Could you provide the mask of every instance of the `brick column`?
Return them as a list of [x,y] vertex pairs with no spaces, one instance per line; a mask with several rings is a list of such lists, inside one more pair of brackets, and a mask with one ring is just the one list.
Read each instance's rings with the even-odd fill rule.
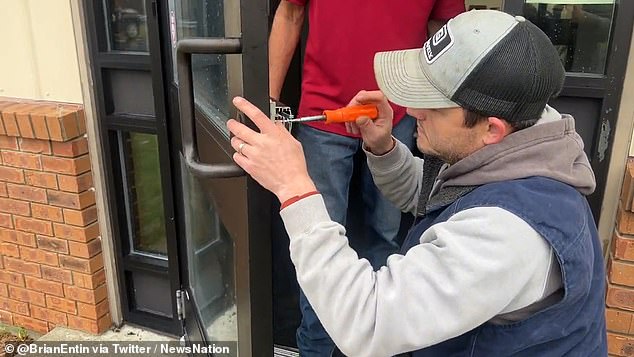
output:
[[0,321],[40,332],[47,332],[59,325],[94,333],[104,332],[111,324],[97,217],[83,110],[80,105],[30,101],[0,97],[0,236]]
[[617,216],[617,222],[610,245],[610,251],[608,259],[608,282],[606,316],[607,322],[609,355],[614,356],[634,356],[634,208],[633,204],[634,194],[634,161],[628,161]]

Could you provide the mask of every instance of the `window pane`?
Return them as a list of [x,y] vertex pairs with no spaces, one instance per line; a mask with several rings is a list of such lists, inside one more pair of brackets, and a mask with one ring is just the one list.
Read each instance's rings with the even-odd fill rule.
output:
[[614,10],[614,0],[526,0],[524,6],[524,16],[543,30],[549,37],[559,52],[561,60],[567,72],[575,72],[597,74],[604,74],[605,70],[611,26]]
[[[170,35],[173,49],[172,56],[174,67],[174,76],[176,76],[176,44],[177,40],[196,37],[209,38],[240,37],[241,33],[240,14],[240,1],[212,0],[169,0],[170,18]],[[177,82],[176,77],[173,81]]]
[[104,84],[105,110],[107,115],[118,114],[144,115],[153,118],[155,115],[155,107],[152,83],[152,73],[148,71],[144,71],[121,69],[102,69]]
[[137,133],[122,133],[123,140],[122,147],[126,175],[124,183],[126,194],[126,204],[128,208],[128,217],[130,228],[131,246],[133,251],[157,254],[167,255],[165,223],[163,204],[163,198],[157,136],[153,134]]
[[234,242],[218,215],[213,199],[203,187],[203,183],[191,174],[187,169],[181,156],[181,169],[184,188],[185,220],[188,271],[189,275],[189,287],[194,296],[195,304],[198,310],[204,332],[208,341],[237,341],[237,317],[235,283]]
[[217,127],[219,131],[223,133],[228,137],[229,134],[225,124],[228,119],[236,113],[231,114],[234,109],[230,99],[241,93],[241,55],[192,55],[192,65],[194,96],[194,101],[197,109],[203,113],[208,120]]
[[[228,137],[228,131],[225,124],[228,119],[236,114],[232,112],[231,98],[242,93],[242,71],[240,55],[192,55],[192,76],[196,109],[203,113],[208,120],[217,127],[219,131]],[[171,41],[173,48],[172,52],[174,80],[177,84],[176,55],[176,44],[178,40],[195,37],[210,38],[239,37],[241,32],[240,23],[240,1],[212,0],[185,0],[179,1],[169,0]]]
[[104,7],[106,10],[106,22],[108,25],[108,51],[116,51],[149,52],[148,43],[146,10],[144,6],[144,0],[104,0]]

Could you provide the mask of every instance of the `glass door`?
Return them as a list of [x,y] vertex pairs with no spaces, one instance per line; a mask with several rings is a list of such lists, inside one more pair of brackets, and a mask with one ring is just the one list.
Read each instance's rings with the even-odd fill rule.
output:
[[179,155],[182,187],[180,212],[180,259],[182,288],[177,293],[180,319],[183,323],[185,339],[190,342],[221,343],[231,346],[231,356],[271,355],[273,350],[271,292],[271,251],[270,244],[271,196],[233,163],[229,134],[225,125],[228,119],[237,116],[230,100],[237,95],[244,96],[263,110],[269,110],[267,48],[268,26],[268,1],[252,0],[241,2],[226,0],[203,0],[173,1],[169,2],[170,36],[174,68],[173,86],[177,87],[181,135]]

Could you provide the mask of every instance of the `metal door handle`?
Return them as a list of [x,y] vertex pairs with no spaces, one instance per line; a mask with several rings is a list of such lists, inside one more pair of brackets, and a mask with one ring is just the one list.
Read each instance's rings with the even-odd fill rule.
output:
[[194,103],[192,73],[191,67],[192,59],[192,54],[241,54],[242,46],[239,38],[216,38],[204,39],[198,38],[180,40],[177,45],[177,66],[179,85],[179,98],[183,154],[187,167],[196,176],[206,178],[224,178],[244,176],[245,171],[234,163],[220,164],[205,164],[198,161],[198,154],[196,145]]

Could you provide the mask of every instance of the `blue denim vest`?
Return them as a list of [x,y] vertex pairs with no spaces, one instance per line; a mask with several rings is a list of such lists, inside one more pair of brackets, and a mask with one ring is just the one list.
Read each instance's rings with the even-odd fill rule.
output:
[[417,244],[423,232],[434,224],[446,221],[457,212],[476,207],[499,207],[516,215],[525,221],[548,241],[553,248],[561,267],[564,292],[562,300],[521,321],[505,325],[486,323],[460,336],[412,353],[414,357],[431,356],[436,357],[465,356],[607,356],[605,321],[605,280],[604,261],[596,227],[586,199],[572,187],[551,179],[540,177],[531,178],[487,184],[479,187],[446,206],[429,211],[427,215],[421,218],[410,231],[402,246],[402,254]]

